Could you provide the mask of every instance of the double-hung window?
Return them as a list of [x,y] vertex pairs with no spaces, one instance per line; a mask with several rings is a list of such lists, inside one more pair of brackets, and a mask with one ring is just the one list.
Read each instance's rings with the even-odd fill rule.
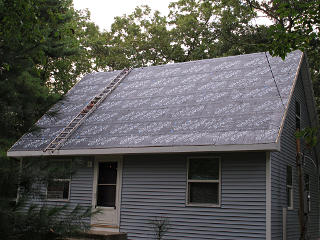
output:
[[188,166],[187,189],[187,205],[201,205],[220,206],[220,195],[221,173],[220,169],[221,167],[221,162],[220,158],[216,157],[192,157],[188,159]]
[[291,166],[287,166],[286,175],[286,181],[287,197],[287,206],[289,210],[293,209],[293,171]]
[[71,173],[71,161],[69,160],[60,160],[62,161],[57,161],[49,165],[50,169],[51,168],[54,173],[54,177],[48,181],[47,186],[47,199],[50,200],[69,200],[70,191]]

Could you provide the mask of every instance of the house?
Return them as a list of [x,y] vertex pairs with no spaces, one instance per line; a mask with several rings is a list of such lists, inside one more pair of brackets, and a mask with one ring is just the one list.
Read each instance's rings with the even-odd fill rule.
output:
[[[68,92],[65,99],[50,109],[59,113],[55,119],[45,115],[36,123],[42,130],[36,133],[25,134],[8,152],[8,156],[18,158],[45,156],[51,159],[68,160],[81,157],[86,163],[70,179],[66,178],[47,188],[47,204],[66,202],[101,209],[101,213],[89,219],[94,229],[127,232],[130,240],[153,239],[154,234],[150,221],[159,218],[169,220],[165,239],[246,239],[298,239],[299,233],[298,211],[299,207],[296,159],[296,129],[317,126],[316,110],[306,56],[300,50],[289,54],[285,61],[265,53],[260,53],[132,69],[125,72],[118,71],[88,74]],[[317,239],[319,223],[318,197],[317,152],[316,148],[303,163],[305,184],[306,206],[308,214],[308,233],[312,239]],[[85,116],[76,127],[70,125],[82,112]],[[62,133],[67,125],[72,134]],[[86,109],[93,101],[98,104]]]

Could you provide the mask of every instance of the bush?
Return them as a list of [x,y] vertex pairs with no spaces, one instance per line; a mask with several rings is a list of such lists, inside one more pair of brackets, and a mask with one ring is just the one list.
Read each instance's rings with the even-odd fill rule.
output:
[[1,218],[1,225],[0,234],[4,239],[19,240],[48,240],[59,239],[76,235],[83,231],[88,230],[89,224],[84,220],[92,215],[90,208],[83,208],[78,205],[72,208],[67,205],[60,206],[48,206],[44,205],[42,206],[32,205],[28,207],[23,206],[15,207],[10,207],[4,212],[2,206],[0,210],[3,218],[5,215],[5,219]]

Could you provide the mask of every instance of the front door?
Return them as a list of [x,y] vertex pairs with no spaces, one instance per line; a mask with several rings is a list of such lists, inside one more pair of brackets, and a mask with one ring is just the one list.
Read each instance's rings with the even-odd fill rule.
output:
[[92,218],[91,223],[94,230],[119,231],[119,214],[120,179],[121,181],[119,171],[121,167],[121,160],[109,159],[97,159],[95,163],[95,177],[93,204],[94,209],[98,211]]

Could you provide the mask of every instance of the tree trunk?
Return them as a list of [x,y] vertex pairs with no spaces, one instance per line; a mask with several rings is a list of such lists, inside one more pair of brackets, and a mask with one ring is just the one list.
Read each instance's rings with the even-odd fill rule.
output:
[[303,172],[301,156],[301,148],[300,139],[297,138],[296,141],[296,151],[297,149],[296,157],[296,161],[298,178],[298,182],[299,202],[299,215],[300,235],[300,240],[305,240],[306,233],[306,229],[304,215],[304,193],[303,176]]

